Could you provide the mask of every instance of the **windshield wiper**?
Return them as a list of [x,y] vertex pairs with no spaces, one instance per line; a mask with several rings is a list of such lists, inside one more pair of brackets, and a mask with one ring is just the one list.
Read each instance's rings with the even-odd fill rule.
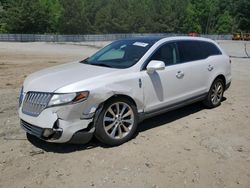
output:
[[99,63],[95,64],[90,64],[92,65],[106,67],[110,67],[111,69],[112,66],[102,63]]
[[88,62],[88,58],[79,62],[82,63],[96,66],[108,67],[112,68],[113,67],[104,63],[92,63]]
[[88,58],[85,59],[79,62],[82,63],[88,64],[89,62],[88,63]]

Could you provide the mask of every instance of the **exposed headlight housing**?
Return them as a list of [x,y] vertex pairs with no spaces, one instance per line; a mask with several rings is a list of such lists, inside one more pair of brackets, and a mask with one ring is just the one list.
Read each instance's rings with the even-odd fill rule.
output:
[[61,94],[53,94],[52,98],[51,98],[49,103],[48,106],[51,107],[49,106],[54,106],[68,104],[81,102],[87,99],[89,95],[89,92],[88,91],[84,91],[82,92],[73,93]]

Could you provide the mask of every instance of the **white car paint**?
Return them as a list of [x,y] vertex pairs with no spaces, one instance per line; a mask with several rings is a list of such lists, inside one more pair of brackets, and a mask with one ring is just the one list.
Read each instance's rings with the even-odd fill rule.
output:
[[[144,113],[159,109],[191,98],[208,92],[211,85],[215,78],[219,75],[224,75],[227,84],[231,83],[231,68],[229,62],[229,58],[221,48],[213,41],[208,39],[191,37],[168,37],[160,40],[153,45],[134,66],[126,69],[115,69],[90,65],[86,65],[75,62],[62,65],[40,71],[27,77],[23,85],[24,99],[26,93],[31,91],[36,92],[65,93],[84,91],[90,91],[88,99],[80,103],[68,105],[57,106],[44,109],[38,117],[30,116],[22,112],[22,103],[19,109],[19,118],[28,123],[43,128],[52,128],[58,119],[60,127],[63,131],[62,135],[59,139],[46,141],[61,143],[69,141],[76,132],[87,128],[89,123],[93,121],[93,114],[95,114],[98,106],[114,95],[125,95],[131,97],[135,102],[139,113]],[[160,70],[150,73],[142,68],[145,62],[156,49],[163,44],[172,41],[178,41],[181,40],[199,40],[211,42],[219,48],[223,55],[212,56],[204,60],[195,61],[187,63],[179,64],[167,67],[163,70]],[[177,78],[178,74],[183,74],[182,78]],[[210,66],[213,67],[213,71],[208,71]]]

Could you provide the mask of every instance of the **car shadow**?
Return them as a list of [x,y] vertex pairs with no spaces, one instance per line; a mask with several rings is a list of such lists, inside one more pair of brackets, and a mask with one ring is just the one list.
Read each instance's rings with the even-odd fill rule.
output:
[[[201,103],[195,103],[176,110],[171,111],[151,118],[143,121],[138,126],[137,132],[133,138],[134,139],[142,132],[161,126],[167,126],[166,124],[176,121],[180,119],[188,116],[203,110],[208,109]],[[101,143],[95,138],[93,137],[91,141],[89,143],[81,145],[82,144],[73,144],[63,143],[65,144],[50,143],[43,141],[39,139],[34,136],[27,134],[27,138],[30,143],[36,147],[41,149],[47,152],[60,153],[69,153],[77,151],[86,150],[92,149],[97,147],[110,148],[110,147],[105,145]],[[223,101],[227,100],[224,96]]]
[[[165,125],[172,122],[176,121],[180,119],[196,113],[203,110],[208,110],[208,108],[206,108],[202,102],[198,102],[172,111],[167,112],[157,116],[151,118],[146,120],[139,124],[137,136],[140,132],[143,132],[153,128]],[[227,98],[225,97],[223,97],[222,102],[227,100]]]
[[86,150],[92,149],[96,147],[100,147],[101,145],[94,137],[89,143],[85,144],[78,144],[62,143],[64,144],[56,143],[51,143],[43,141],[32,135],[26,133],[27,139],[30,143],[36,147],[41,149],[47,152],[60,153],[69,153],[77,151]]

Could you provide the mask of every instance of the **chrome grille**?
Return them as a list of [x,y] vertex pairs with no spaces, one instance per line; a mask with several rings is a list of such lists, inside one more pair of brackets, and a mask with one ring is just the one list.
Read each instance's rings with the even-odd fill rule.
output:
[[40,115],[40,114],[47,106],[52,96],[52,94],[51,93],[33,92],[28,92],[25,97],[24,101],[23,102],[22,112],[25,114],[36,117]]

